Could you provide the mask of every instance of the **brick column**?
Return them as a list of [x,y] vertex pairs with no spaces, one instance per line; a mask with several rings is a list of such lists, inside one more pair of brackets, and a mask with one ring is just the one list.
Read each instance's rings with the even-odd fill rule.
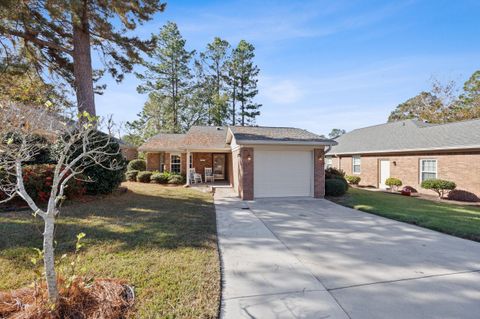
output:
[[325,176],[324,163],[325,159],[324,157],[325,153],[323,147],[322,149],[316,148],[314,151],[314,198],[323,198],[325,195]]
[[243,200],[253,200],[254,198],[254,152],[253,148],[242,148],[240,151],[241,157],[240,155],[241,175],[241,196]]
[[146,156],[146,167],[148,171],[150,171],[159,170],[160,164],[160,154],[158,153],[147,153]]

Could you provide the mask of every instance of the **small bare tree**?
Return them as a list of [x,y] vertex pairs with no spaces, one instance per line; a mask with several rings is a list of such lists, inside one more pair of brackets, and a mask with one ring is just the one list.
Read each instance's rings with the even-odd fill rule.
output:
[[[111,134],[101,133],[96,129],[101,124],[99,118],[90,116],[85,113],[80,115],[75,120],[53,114],[46,109],[30,107],[0,101],[0,191],[5,199],[0,199],[0,203],[8,201],[17,196],[23,199],[33,211],[35,216],[40,216],[44,222],[43,245],[45,276],[50,302],[56,302],[58,298],[57,276],[55,268],[54,239],[54,232],[55,222],[60,213],[60,209],[68,183],[71,179],[79,178],[84,171],[91,166],[98,165],[110,170],[120,170],[123,164],[111,159],[121,151],[112,152],[110,143],[114,140]],[[45,207],[36,202],[25,188],[23,176],[23,167],[44,149],[50,146],[54,145],[56,161],[50,196]],[[103,126],[110,132],[113,124],[108,120]],[[38,140],[38,135],[46,138]]]

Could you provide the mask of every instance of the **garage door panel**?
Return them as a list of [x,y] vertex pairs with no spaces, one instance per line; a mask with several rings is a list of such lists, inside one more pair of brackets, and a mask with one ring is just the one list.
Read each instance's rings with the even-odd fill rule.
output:
[[313,163],[312,162],[312,152],[308,151],[265,151],[255,150],[254,157],[254,189],[255,197],[275,197],[298,196],[311,196]]

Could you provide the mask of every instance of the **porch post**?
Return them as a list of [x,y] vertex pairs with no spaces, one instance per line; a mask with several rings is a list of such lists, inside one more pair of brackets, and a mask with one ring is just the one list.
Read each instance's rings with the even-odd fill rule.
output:
[[190,177],[190,153],[187,149],[186,160],[186,185],[190,185],[191,184]]

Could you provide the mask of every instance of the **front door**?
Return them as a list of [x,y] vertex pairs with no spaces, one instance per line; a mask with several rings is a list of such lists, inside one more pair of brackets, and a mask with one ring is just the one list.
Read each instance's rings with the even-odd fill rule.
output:
[[388,160],[380,160],[379,167],[380,165],[379,188],[382,189],[386,189],[389,187],[385,184],[386,180],[390,177],[390,161]]
[[214,179],[217,180],[224,180],[225,178],[225,162],[226,158],[225,154],[213,154],[213,162],[214,170],[213,168]]

